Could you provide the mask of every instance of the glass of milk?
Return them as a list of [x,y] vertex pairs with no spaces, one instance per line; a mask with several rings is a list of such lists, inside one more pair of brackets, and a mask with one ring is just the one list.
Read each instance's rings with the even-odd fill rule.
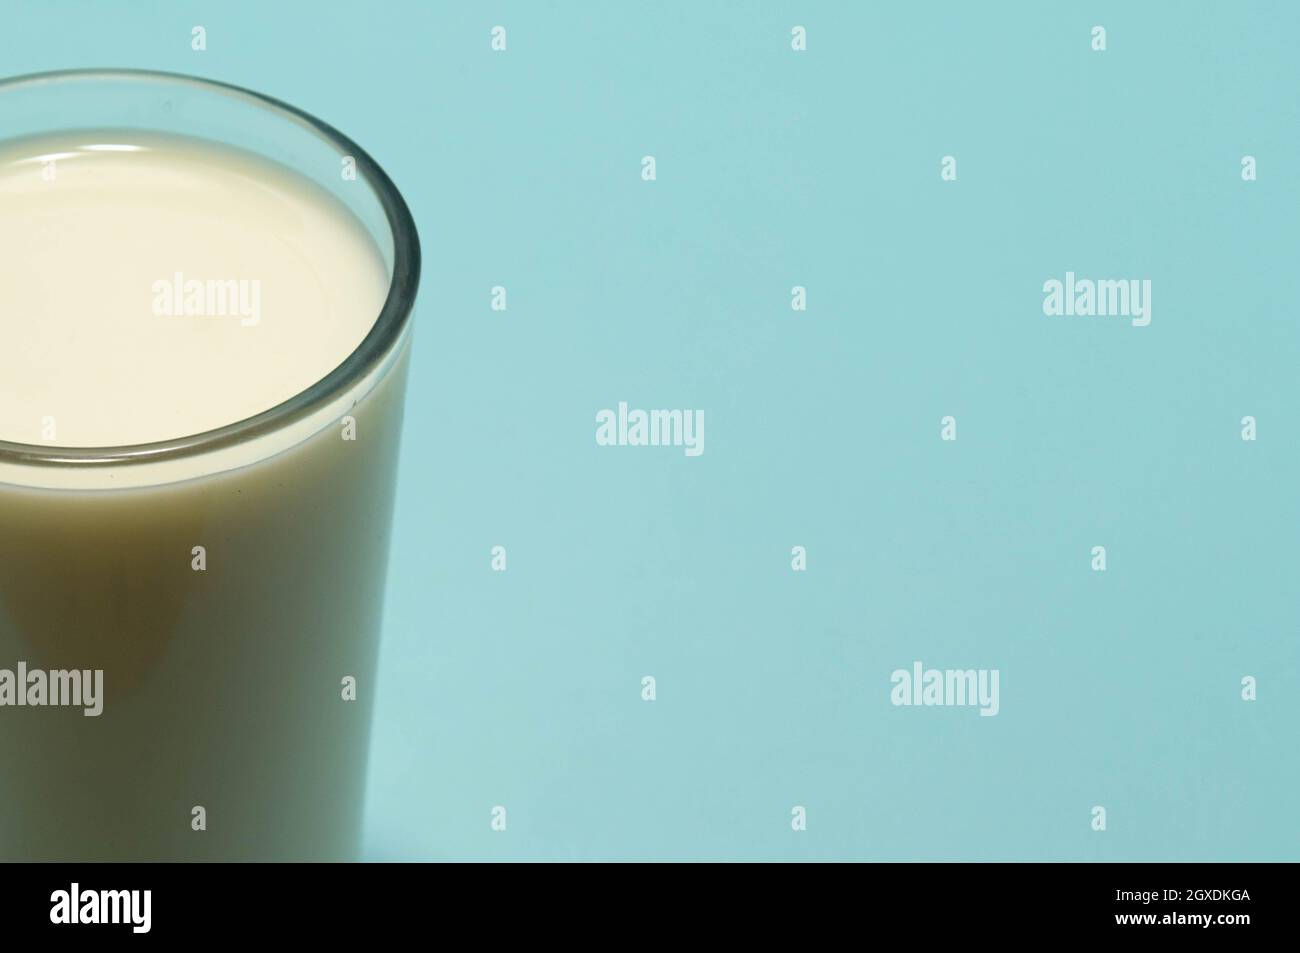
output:
[[346,860],[357,856],[401,420],[420,256],[413,218],[391,180],[360,147],[321,121],[276,100],[230,86],[169,74],[96,69],[23,77],[0,84],[0,860]]

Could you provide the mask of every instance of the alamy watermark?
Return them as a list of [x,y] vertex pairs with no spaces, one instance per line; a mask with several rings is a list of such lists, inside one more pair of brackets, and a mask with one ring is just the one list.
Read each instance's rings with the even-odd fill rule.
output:
[[999,689],[1000,669],[980,669],[950,670],[924,669],[922,661],[915,661],[911,670],[898,669],[891,674],[891,703],[896,706],[979,706],[981,716],[996,716],[1000,709]]
[[695,457],[704,453],[704,410],[629,410],[627,402],[620,401],[616,410],[604,409],[597,412],[595,440],[598,446],[682,446],[686,456]]
[[239,317],[242,326],[250,327],[258,325],[261,318],[261,283],[259,279],[186,279],[183,273],[177,271],[171,279],[159,279],[152,283],[153,300],[152,309],[154,315],[174,317],[185,316]]
[[151,890],[98,890],[82,889],[79,883],[72,882],[69,890],[56,890],[51,895],[50,923],[57,925],[115,925],[131,925],[133,933],[143,934],[151,931]]
[[1151,279],[1077,279],[1073,271],[1067,271],[1063,281],[1053,278],[1043,283],[1043,314],[1051,316],[1111,316],[1130,317],[1133,327],[1144,327],[1150,324],[1152,315],[1151,310],[1152,283]]
[[18,661],[16,670],[0,669],[0,707],[83,707],[85,717],[98,717],[103,711],[103,670],[52,670],[28,669],[26,661]]

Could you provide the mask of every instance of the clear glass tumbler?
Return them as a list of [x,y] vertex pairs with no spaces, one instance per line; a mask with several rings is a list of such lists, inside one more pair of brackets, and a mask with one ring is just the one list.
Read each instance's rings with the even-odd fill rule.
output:
[[[410,211],[391,181],[361,148],[325,123],[274,99],[223,84],[170,74],[95,69],[0,81],[0,134],[7,138],[89,128],[184,135],[243,150],[296,170],[340,200],[370,232],[392,277],[385,303],[360,347],[314,385],[261,414],[202,433],[138,446],[72,448],[0,442],[0,670],[19,663],[47,670],[103,670],[105,703],[98,718],[75,708],[0,707],[0,860],[345,860],[357,857],[413,306],[421,264],[418,239]],[[191,553],[204,546],[207,570],[195,572]],[[356,177],[339,174],[351,157]]]

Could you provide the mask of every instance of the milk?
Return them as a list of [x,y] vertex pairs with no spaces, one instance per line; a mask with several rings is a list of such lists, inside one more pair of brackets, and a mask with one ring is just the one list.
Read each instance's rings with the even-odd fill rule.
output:
[[[148,443],[201,432],[252,416],[294,396],[341,363],[370,331],[388,291],[389,277],[375,244],[348,211],[303,177],[247,154],[175,139],[101,133],[0,146],[0,440],[73,447]],[[256,287],[256,315],[248,305]]]
[[[102,712],[48,705],[0,705],[0,860],[345,859],[356,856],[408,347],[404,338],[382,364],[308,413],[207,454],[110,466],[28,466],[0,447],[0,669],[102,671]],[[372,237],[348,210],[300,173],[224,147],[154,134],[106,131],[0,143],[0,440],[43,448],[108,448],[171,441],[233,424],[281,405],[341,365],[372,329],[388,294],[389,271]]]

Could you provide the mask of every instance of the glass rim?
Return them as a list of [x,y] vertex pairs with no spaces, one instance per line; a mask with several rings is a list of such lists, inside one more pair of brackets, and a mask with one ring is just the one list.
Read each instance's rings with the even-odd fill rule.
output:
[[421,258],[417,226],[403,197],[379,164],[353,140],[321,119],[278,99],[237,85],[181,73],[129,68],[78,68],[28,74],[0,79],[0,96],[18,87],[71,80],[135,79],[201,87],[247,101],[306,129],[355,159],[357,174],[372,188],[392,233],[393,251],[392,275],[386,299],[365,338],[340,364],[316,382],[278,404],[255,415],[194,434],[147,443],[99,447],[63,447],[0,441],[0,463],[41,467],[94,467],[169,462],[226,449],[284,429],[316,412],[345,393],[350,386],[376,372],[395,349],[409,327],[420,276]]

